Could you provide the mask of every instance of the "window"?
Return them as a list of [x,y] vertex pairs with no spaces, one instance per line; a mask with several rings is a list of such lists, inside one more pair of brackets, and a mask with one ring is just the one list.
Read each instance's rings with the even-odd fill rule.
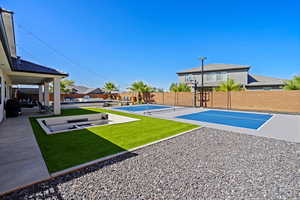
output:
[[219,81],[227,81],[227,72],[218,72],[216,76],[216,80]]
[[193,79],[193,78],[192,74],[186,74],[185,76],[185,80],[186,84],[187,82],[191,82]]
[[227,81],[227,72],[212,72],[204,74],[204,80],[207,82],[225,81]]
[[205,81],[208,82],[215,82],[216,80],[216,73],[212,72],[213,73],[207,73],[205,77],[204,78]]

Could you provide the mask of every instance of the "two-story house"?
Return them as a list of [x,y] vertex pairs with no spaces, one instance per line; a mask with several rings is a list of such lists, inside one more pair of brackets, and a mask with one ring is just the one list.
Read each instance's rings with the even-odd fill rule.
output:
[[[230,79],[234,80],[236,83],[240,83],[245,89],[250,90],[280,90],[284,85],[284,80],[282,79],[274,78],[265,76],[261,76],[249,74],[249,69],[250,71],[251,66],[247,65],[223,64],[209,64],[204,66],[203,76],[204,82],[204,87],[210,89],[218,87],[222,82],[225,82]],[[194,80],[196,80],[200,86],[202,82],[202,74],[201,66],[180,72],[177,72],[178,78],[179,78],[179,82],[189,84],[187,85],[192,85]]]

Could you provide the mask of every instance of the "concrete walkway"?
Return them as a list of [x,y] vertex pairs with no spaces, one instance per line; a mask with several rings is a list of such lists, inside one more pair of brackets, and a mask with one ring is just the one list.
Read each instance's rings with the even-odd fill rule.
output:
[[21,186],[42,180],[49,177],[48,171],[37,143],[28,118],[32,113],[25,111],[24,115],[16,118],[9,118],[1,123],[0,124],[0,190],[0,194],[14,189]]

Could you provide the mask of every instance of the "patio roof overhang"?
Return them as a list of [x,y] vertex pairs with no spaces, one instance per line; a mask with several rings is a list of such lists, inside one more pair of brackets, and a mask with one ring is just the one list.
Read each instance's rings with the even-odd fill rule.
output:
[[44,83],[53,81],[54,78],[59,78],[61,79],[66,77],[69,75],[66,73],[64,73],[52,68],[47,67],[37,64],[24,60],[20,59],[19,57],[17,58],[12,57],[12,69],[8,74],[11,80],[12,84],[34,85],[39,85]]
[[65,78],[66,76],[53,75],[49,74],[30,73],[28,72],[19,72],[11,71],[13,72],[9,72],[8,75],[10,79],[12,84],[17,85],[40,85],[44,83],[53,81],[54,78]]

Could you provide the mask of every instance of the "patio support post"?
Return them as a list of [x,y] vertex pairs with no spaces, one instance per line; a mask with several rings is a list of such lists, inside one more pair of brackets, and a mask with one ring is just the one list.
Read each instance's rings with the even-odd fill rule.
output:
[[54,78],[54,80],[52,81],[54,81],[53,85],[54,91],[53,90],[54,94],[54,114],[56,115],[60,115],[61,113],[60,94],[60,80],[62,79],[58,78]]
[[45,106],[49,106],[49,84],[50,83],[46,82],[44,84],[44,100]]
[[41,85],[39,85],[39,91],[38,89],[39,93],[39,102],[43,104],[44,100],[43,102],[43,86]]

